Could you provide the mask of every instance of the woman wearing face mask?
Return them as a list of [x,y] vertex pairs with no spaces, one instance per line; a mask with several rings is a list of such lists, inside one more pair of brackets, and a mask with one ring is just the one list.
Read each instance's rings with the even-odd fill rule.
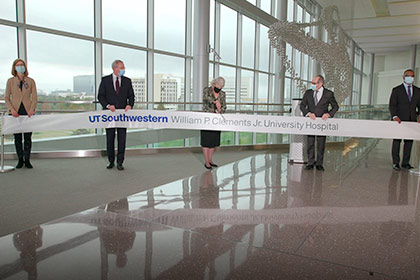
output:
[[[203,111],[211,113],[224,113],[226,109],[226,93],[221,89],[225,86],[225,81],[223,77],[218,77],[211,81],[211,86],[204,88],[203,93]],[[201,144],[205,159],[205,163],[204,165],[206,169],[212,169],[212,167],[217,167],[217,165],[213,162],[212,158],[214,151],[215,147],[220,146],[220,131],[201,130]]]
[[[30,117],[34,115],[37,104],[37,93],[35,81],[32,78],[28,77],[28,71],[25,62],[21,59],[16,59],[13,63],[11,72],[13,76],[7,81],[5,97],[6,106],[8,107],[9,113],[15,117],[19,117],[21,115],[26,115]],[[22,133],[14,134],[15,147],[18,158],[18,162],[15,168],[22,168],[24,164],[28,168],[33,168],[33,167],[30,161],[30,154],[32,143],[31,138],[32,132],[27,132],[22,135]],[[22,146],[22,138],[24,139],[24,143]]]

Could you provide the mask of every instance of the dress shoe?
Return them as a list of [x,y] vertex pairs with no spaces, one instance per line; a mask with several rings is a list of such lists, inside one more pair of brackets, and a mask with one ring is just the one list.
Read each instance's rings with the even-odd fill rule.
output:
[[204,164],[204,167],[207,169],[211,170],[213,168],[210,166],[206,166],[208,165]]
[[316,165],[316,169],[320,171],[324,171],[325,170],[323,166],[321,165]]
[[124,170],[123,164],[121,163],[122,164],[118,163],[117,165],[117,169],[120,170]]
[[397,171],[400,171],[401,169],[399,165],[400,164],[393,164],[393,169]]
[[311,170],[315,167],[314,166],[313,164],[308,164],[307,166],[306,164],[305,170]]
[[213,167],[218,167],[218,165],[213,163],[210,163],[210,166]]
[[16,169],[19,169],[23,167],[24,163],[23,159],[19,159],[19,160],[16,166]]
[[401,165],[402,168],[405,169],[414,169],[412,168],[414,167],[409,164],[405,165]]
[[107,166],[106,168],[109,169],[111,169],[115,166],[113,162],[110,162]]

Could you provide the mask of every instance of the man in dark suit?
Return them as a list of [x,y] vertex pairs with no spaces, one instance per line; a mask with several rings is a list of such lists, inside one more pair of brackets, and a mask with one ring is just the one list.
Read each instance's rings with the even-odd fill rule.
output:
[[[333,117],[339,108],[339,106],[334,96],[333,92],[323,87],[324,79],[322,75],[316,75],[312,81],[312,88],[306,91],[300,104],[300,108],[304,116],[310,117],[313,120],[320,116],[323,120],[327,120],[328,118]],[[307,135],[307,146],[308,162],[305,168],[306,170],[310,170],[314,168],[314,164],[316,164],[316,169],[322,171],[324,170],[323,163],[323,159],[325,147],[326,136],[321,136]],[[315,137],[317,140],[317,157],[315,162],[315,160]],[[331,104],[331,110],[329,107]]]
[[[390,98],[389,105],[389,109],[393,120],[398,122],[405,121],[420,122],[419,114],[420,108],[420,89],[413,85],[414,79],[414,70],[409,69],[404,71],[403,78],[404,83],[394,88],[393,89]],[[400,168],[400,149],[401,139],[393,139],[392,150],[393,170],[401,171],[401,167],[405,169],[409,169],[413,168],[409,163],[413,141],[414,140],[404,140],[403,159]]]
[[[120,60],[115,60],[112,64],[113,74],[103,77],[99,88],[98,99],[104,110],[108,109],[114,112],[118,109],[125,109],[126,112],[134,106],[134,93],[131,80],[124,76],[125,70],[124,63]],[[123,164],[126,142],[126,128],[106,128],[107,142],[107,152],[109,163],[106,169],[110,169],[114,167],[115,155],[115,150],[114,146],[115,140],[115,131],[117,131],[118,146],[117,161],[117,170],[124,170]]]

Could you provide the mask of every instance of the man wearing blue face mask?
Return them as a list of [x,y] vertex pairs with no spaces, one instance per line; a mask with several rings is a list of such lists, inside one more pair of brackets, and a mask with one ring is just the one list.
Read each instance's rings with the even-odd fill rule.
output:
[[[410,69],[404,71],[403,78],[403,84],[393,88],[390,98],[389,105],[389,109],[393,120],[398,122],[405,121],[420,122],[419,114],[420,110],[420,89],[413,85],[414,81],[414,71]],[[393,139],[392,151],[393,169],[400,172],[401,168],[410,169],[414,168],[409,163],[413,141],[414,140],[404,140],[403,159],[400,166],[400,149],[401,139]]]
[[[326,120],[331,117],[338,111],[339,107],[333,92],[323,87],[324,79],[322,75],[318,75],[313,78],[311,89],[306,91],[300,104],[300,108],[304,116],[306,116],[314,120],[318,117]],[[316,163],[316,169],[320,171],[324,171],[323,162],[324,151],[325,149],[326,136],[307,135],[307,148],[308,162],[305,168],[307,170],[312,170]],[[317,139],[317,157],[315,162],[315,139]]]
[[[134,105],[134,93],[131,80],[124,76],[125,72],[125,68],[124,63],[120,60],[115,60],[112,64],[113,73],[102,78],[98,94],[98,99],[104,110],[109,108],[113,113],[117,109],[123,109],[126,111],[132,109]],[[114,146],[115,138],[115,132],[117,132],[118,145],[117,162],[117,170],[124,170],[123,164],[125,152],[126,140],[126,128],[106,128],[107,144],[107,153],[109,162],[106,169],[111,169],[114,167],[115,155],[115,150]]]

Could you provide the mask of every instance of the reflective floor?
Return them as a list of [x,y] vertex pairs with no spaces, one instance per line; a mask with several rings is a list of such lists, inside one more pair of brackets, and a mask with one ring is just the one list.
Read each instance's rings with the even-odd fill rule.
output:
[[391,169],[389,142],[369,140],[354,140],[342,150],[329,150],[326,154],[325,172],[304,170],[302,164],[289,165],[287,154],[264,154],[255,156],[149,190],[110,203],[14,234],[0,238],[0,279],[416,279],[420,278],[420,212],[417,200],[419,178],[406,171],[396,172]]

